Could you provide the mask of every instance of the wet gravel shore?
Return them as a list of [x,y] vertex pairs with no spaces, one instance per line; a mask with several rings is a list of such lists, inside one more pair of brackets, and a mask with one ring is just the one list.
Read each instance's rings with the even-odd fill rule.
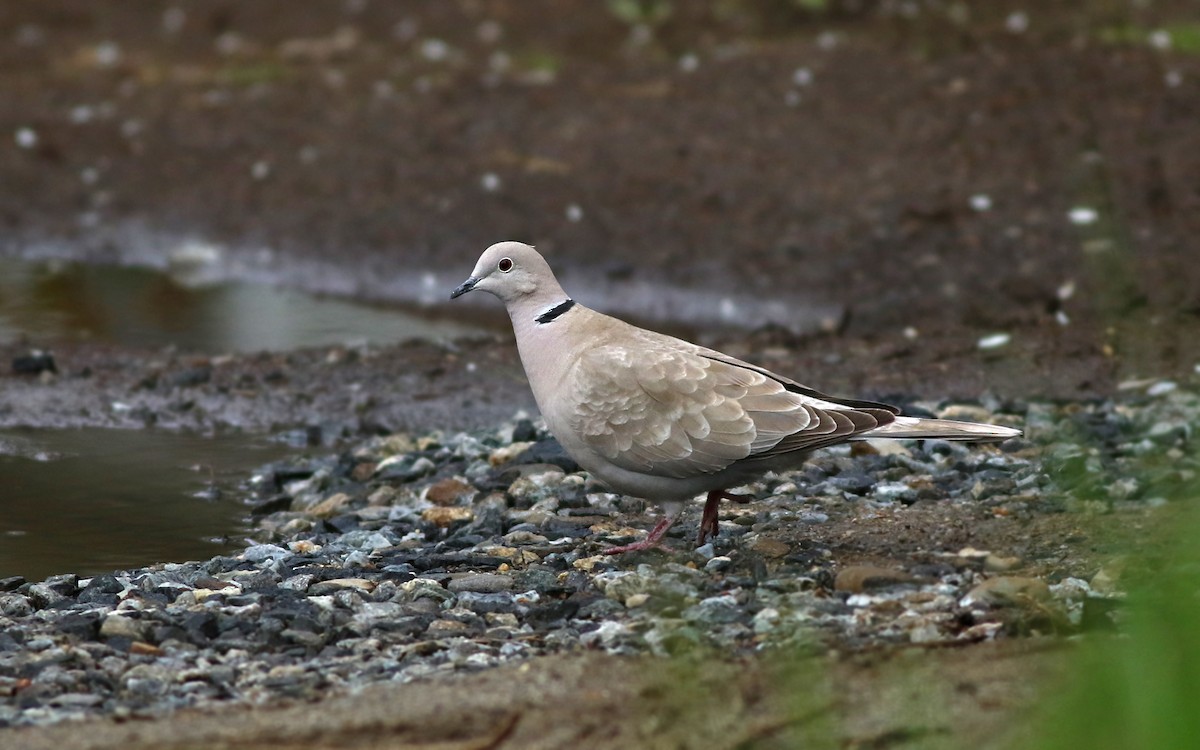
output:
[[[594,486],[537,424],[523,418],[487,431],[371,438],[340,452],[268,465],[247,481],[245,492],[261,530],[241,554],[197,562],[169,563],[82,579],[68,573],[37,582],[0,579],[0,727],[44,725],[91,716],[153,717],[185,707],[267,703],[452,672],[481,670],[543,654],[588,650],[665,655],[702,647],[735,654],[770,649],[852,649],[882,644],[945,644],[1112,627],[1121,599],[1120,565],[1109,549],[1070,550],[1082,518],[1112,525],[1152,512],[1200,468],[1188,447],[1200,410],[1200,395],[1173,382],[1130,383],[1119,399],[1084,403],[909,404],[909,411],[1023,426],[1028,438],[973,449],[941,441],[865,444],[822,451],[798,471],[769,475],[745,488],[756,500],[722,508],[719,537],[699,549],[691,544],[699,507],[688,510],[664,549],[610,558],[603,549],[643,537],[655,511]],[[895,542],[890,559],[862,554],[860,542],[883,534]]]

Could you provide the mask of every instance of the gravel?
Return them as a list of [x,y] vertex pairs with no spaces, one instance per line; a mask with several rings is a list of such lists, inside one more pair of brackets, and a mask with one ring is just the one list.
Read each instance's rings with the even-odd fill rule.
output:
[[1100,514],[1161,504],[1199,468],[1188,446],[1200,414],[1200,396],[1183,385],[1123,393],[1120,401],[1064,404],[1033,403],[917,404],[918,409],[1024,426],[1028,437],[977,449],[940,441],[844,446],[820,452],[798,471],[768,475],[736,491],[755,495],[754,503],[723,506],[718,537],[697,550],[690,543],[699,509],[691,509],[665,550],[610,557],[602,550],[643,537],[650,522],[642,503],[595,487],[540,426],[524,418],[489,432],[374,437],[339,453],[291,459],[264,467],[248,480],[246,502],[260,529],[240,554],[85,577],[68,574],[37,581],[0,578],[0,726],[44,725],[89,716],[154,717],[182,708],[306,698],[383,681],[410,681],[445,672],[478,670],[542,654],[586,649],[664,655],[699,646],[738,654],[772,648],[852,648],[881,643],[926,644],[1077,631],[1091,620],[1083,611],[1114,612],[1121,598],[1120,559],[1092,571],[1054,570],[1053,563],[1003,550],[940,547],[932,540],[906,569],[849,562],[853,555],[820,534],[837,519],[922,518],[921,511],[966,506],[1015,520],[1046,513]]

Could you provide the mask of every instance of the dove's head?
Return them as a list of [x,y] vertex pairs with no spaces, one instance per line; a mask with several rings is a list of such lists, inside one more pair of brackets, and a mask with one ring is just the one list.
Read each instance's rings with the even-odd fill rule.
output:
[[508,305],[521,300],[560,300],[564,295],[548,264],[533,247],[519,242],[507,241],[492,245],[482,254],[469,278],[451,292],[452,299],[474,290],[486,291],[496,296]]

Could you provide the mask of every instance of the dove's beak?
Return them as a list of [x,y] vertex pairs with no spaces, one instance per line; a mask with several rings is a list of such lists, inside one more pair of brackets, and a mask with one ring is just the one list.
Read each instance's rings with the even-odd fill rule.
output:
[[475,277],[470,277],[451,292],[450,298],[453,299],[473,290],[476,285],[479,281],[479,279]]

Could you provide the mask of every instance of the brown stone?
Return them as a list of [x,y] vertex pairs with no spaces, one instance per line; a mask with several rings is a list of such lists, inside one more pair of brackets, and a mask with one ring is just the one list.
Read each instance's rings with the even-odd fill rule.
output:
[[984,559],[984,566],[985,570],[993,572],[1005,572],[1013,569],[1021,565],[1022,561],[1020,557],[1014,556],[1001,556],[990,554]]
[[1016,576],[999,576],[984,581],[973,588],[964,599],[968,603],[979,603],[993,606],[1026,605],[1037,602],[1043,602],[1051,599],[1051,592],[1048,585],[1040,579]]
[[137,655],[162,656],[165,652],[160,648],[152,644],[142,641],[133,641],[130,646],[129,653]]
[[916,579],[905,571],[874,566],[863,565],[861,566],[852,566],[841,569],[836,576],[834,586],[835,590],[853,593],[859,593],[870,590],[886,588],[900,584],[911,583]]
[[358,482],[365,482],[373,476],[378,466],[377,462],[364,462],[355,465],[351,472],[351,478]]
[[427,521],[431,522],[440,527],[447,527],[456,522],[473,518],[473,512],[470,508],[458,507],[440,507],[435,507],[429,508],[422,512],[422,518]]
[[865,441],[857,441],[850,444],[850,450],[851,456],[858,457],[858,456],[879,455],[879,450],[873,445]]
[[432,621],[426,630],[425,635],[431,638],[441,638],[459,636],[464,634],[468,629],[467,625],[458,621],[442,619]]
[[311,508],[308,512],[309,515],[319,518],[330,518],[337,515],[342,512],[349,503],[351,499],[346,493],[337,493],[327,498]]
[[471,485],[459,479],[453,478],[448,478],[430,485],[425,492],[425,499],[432,504],[440,506],[446,506],[457,505],[475,495],[476,489]]
[[329,593],[328,589],[354,589],[364,593],[370,593],[376,588],[377,583],[369,579],[359,578],[337,578],[320,582],[312,587],[316,593]]
[[765,557],[772,558],[779,558],[791,552],[791,546],[777,539],[766,537],[759,537],[750,547],[751,550]]

